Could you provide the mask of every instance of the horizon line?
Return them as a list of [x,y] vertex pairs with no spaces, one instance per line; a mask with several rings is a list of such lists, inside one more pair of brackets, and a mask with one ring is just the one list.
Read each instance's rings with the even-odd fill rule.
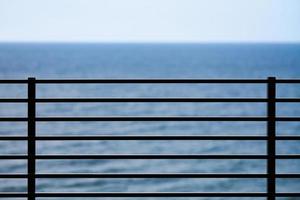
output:
[[6,41],[0,40],[0,44],[300,44],[300,41],[53,41],[49,40],[39,41],[17,41],[19,40],[13,41]]

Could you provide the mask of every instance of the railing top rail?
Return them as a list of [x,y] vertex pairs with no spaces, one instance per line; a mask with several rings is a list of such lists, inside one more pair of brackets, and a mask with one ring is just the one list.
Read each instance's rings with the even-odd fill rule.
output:
[[[34,81],[38,84],[194,84],[198,83],[207,84],[259,84],[268,83],[268,79],[187,79],[189,78],[183,79],[169,79],[165,78],[157,79],[151,78],[143,79],[139,79],[131,78],[129,79],[37,79]],[[28,80],[24,79],[0,79],[0,84],[24,84],[28,83]],[[275,82],[281,84],[300,84],[300,79],[276,79]]]

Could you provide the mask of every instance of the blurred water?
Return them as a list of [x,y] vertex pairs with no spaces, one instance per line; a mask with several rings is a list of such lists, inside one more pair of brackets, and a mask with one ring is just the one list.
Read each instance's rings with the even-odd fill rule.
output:
[[[238,45],[144,44],[100,44],[96,45],[86,44],[0,44],[0,79],[15,78],[24,79],[31,75],[40,78],[264,78],[275,75],[279,78],[300,78],[300,45]],[[266,124],[262,122],[82,122],[38,122],[37,127],[37,135],[44,135],[177,135],[264,135],[266,131]],[[44,116],[159,116],[265,116],[266,107],[264,103],[145,103],[79,103],[37,104],[37,116]],[[129,153],[138,154],[142,153],[165,154],[169,153],[186,154],[266,154],[266,146],[264,141],[91,141],[48,141],[37,143],[37,152],[41,154],[116,154]],[[37,172],[41,172],[131,173],[169,172],[178,173],[265,173],[266,162],[257,160],[116,160],[51,160],[53,161],[37,161]],[[37,191],[107,191],[166,192],[170,191],[211,192],[217,191],[230,192],[265,192],[266,180],[258,179],[50,179],[38,179],[37,184]],[[162,85],[146,84],[140,85],[128,84],[92,85],[41,85],[37,87],[37,96],[41,98],[46,97],[266,97],[266,85],[205,85],[176,84]],[[13,123],[1,122],[0,135],[26,135],[27,131],[26,123],[19,122]],[[0,104],[0,116],[26,116],[27,109],[26,104]],[[26,87],[18,85],[0,85],[0,97],[26,98]],[[8,161],[0,160],[0,173],[26,173],[26,161]],[[26,142],[6,142],[0,141],[0,154],[21,154],[26,152]],[[26,180],[2,180],[0,182],[0,191],[26,191]],[[278,173],[300,173],[300,161],[294,160],[277,161]],[[300,116],[300,106],[296,103],[279,103],[277,113],[281,116]],[[279,179],[277,190],[281,192],[294,192],[300,189],[300,179]],[[300,127],[299,123],[277,123],[277,134],[285,134],[294,135],[299,134]],[[278,87],[278,97],[300,97],[300,90],[298,85],[283,85]],[[300,153],[300,142],[283,142],[277,142],[277,153]]]

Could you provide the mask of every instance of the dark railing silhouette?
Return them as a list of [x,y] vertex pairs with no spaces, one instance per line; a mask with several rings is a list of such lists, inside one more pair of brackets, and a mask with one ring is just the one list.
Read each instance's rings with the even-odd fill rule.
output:
[[[300,140],[300,136],[295,136],[276,135],[276,122],[281,121],[289,122],[292,121],[300,121],[300,117],[280,117],[276,116],[276,102],[300,102],[300,98],[276,98],[276,84],[300,84],[300,79],[276,79],[274,76],[267,79],[155,79],[104,79],[98,80],[94,79],[90,80],[85,79],[81,80],[37,80],[34,78],[28,78],[28,80],[0,80],[0,84],[27,84],[28,88],[28,98],[24,99],[20,98],[1,98],[0,103],[27,103],[28,107],[28,117],[0,117],[0,122],[15,122],[22,121],[28,123],[28,136],[0,136],[0,141],[18,140],[28,142],[27,154],[21,155],[0,155],[1,160],[11,159],[16,160],[18,159],[27,160],[27,168],[28,170],[26,174],[0,174],[0,178],[14,178],[27,179],[27,193],[15,192],[0,192],[0,198],[26,198],[32,200],[38,197],[145,197],[264,197],[270,200],[274,200],[278,197],[300,197],[300,193],[282,193],[276,192],[276,178],[300,178],[300,174],[280,174],[276,173],[276,159],[300,159],[300,154],[276,154],[276,141],[283,140]],[[41,121],[160,121],[262,121],[267,123],[266,136],[249,135],[245,136],[203,135],[112,135],[80,136],[36,136],[36,123]],[[267,116],[259,117],[225,117],[183,116],[113,116],[91,117],[36,117],[36,104],[41,103],[57,103],[59,102],[69,103],[74,102],[82,103],[97,102],[157,102],[215,102],[224,103],[228,102],[245,103],[261,102],[267,104]],[[36,142],[42,141],[57,140],[61,140],[65,141],[76,140],[239,140],[266,141],[267,149],[267,154],[228,155],[176,154],[108,154],[86,155],[82,154],[70,155],[55,155],[51,154],[44,155],[36,154]],[[168,84],[170,83],[185,84],[265,84],[267,87],[266,98],[154,98],[36,98],[36,84]],[[267,184],[266,192],[249,192],[245,193],[237,192],[140,192],[78,192],[74,193],[70,192],[36,192],[36,179],[40,178],[152,178],[260,178],[265,179]],[[45,160],[52,159],[252,159],[267,160],[267,166],[266,173],[253,173],[249,174],[233,173],[144,173],[58,173],[36,173],[36,161],[41,159]]]

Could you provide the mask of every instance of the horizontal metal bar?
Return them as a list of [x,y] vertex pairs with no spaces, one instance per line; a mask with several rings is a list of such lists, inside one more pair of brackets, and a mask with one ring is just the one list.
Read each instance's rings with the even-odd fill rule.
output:
[[[174,103],[178,102],[185,103],[183,102],[189,103],[193,102],[212,103],[241,103],[250,102],[248,103],[255,102],[260,103],[267,102],[267,99],[263,98],[186,98],[188,97],[182,98],[161,98],[158,97],[154,98],[44,98],[36,99],[36,103],[131,103],[129,102],[138,103],[145,103],[154,102],[161,103],[165,102]],[[29,99],[19,98],[20,99],[14,98],[4,98],[0,99],[0,103],[27,103]],[[291,103],[300,102],[300,98],[277,98],[276,101],[277,102]]]
[[212,193],[208,193],[202,192],[204,193],[196,192],[103,192],[75,193],[68,193],[64,192],[66,193],[37,193],[36,196],[39,197],[92,197],[264,197],[267,195],[264,193],[215,193],[217,192]]
[[265,159],[268,157],[265,155],[219,155],[187,154],[103,154],[99,155],[85,154],[81,154],[77,155],[37,155],[36,158],[39,159]]
[[276,174],[275,177],[278,178],[289,178],[287,179],[294,178],[298,178],[296,179],[300,178],[300,174],[290,173],[286,173],[288,174]]
[[[105,116],[101,116],[99,117],[38,117],[37,116],[36,121],[44,121],[42,122],[49,121],[78,121],[76,122],[85,121],[265,121],[268,119],[265,117],[244,117],[240,116],[236,117],[216,117],[194,116]],[[289,121],[293,119],[288,120]]]
[[279,102],[290,103],[295,103],[300,102],[300,98],[278,98],[276,99],[275,100],[275,101],[281,103]]
[[12,80],[6,79],[7,80],[3,79],[0,79],[0,84],[21,84],[28,83],[28,80],[26,79],[22,80],[24,79],[20,80],[21,79],[17,80],[17,79],[14,80],[10,79]]
[[278,197],[300,197],[300,193],[294,193],[290,192],[288,193],[276,193],[275,196]]
[[276,117],[276,119],[274,120],[279,121],[292,122],[296,122],[300,121],[300,117]]
[[[212,174],[206,173],[207,174],[191,173],[44,173],[42,174],[36,174],[35,177],[38,178],[265,178],[268,176],[265,174],[220,174],[214,173],[216,174],[210,173]],[[29,176],[26,174],[0,174],[0,178],[26,178]]]
[[[85,121],[240,121],[238,122],[247,121],[253,121],[251,122],[260,121],[265,121],[268,119],[265,117],[246,117],[242,116],[232,117],[216,117],[194,116],[120,116],[102,116],[98,117],[38,117],[37,116],[36,121],[46,122],[49,121],[72,121],[76,122]],[[21,117],[0,117],[0,122],[22,122],[27,121],[27,118]],[[300,117],[277,117],[275,121],[296,122],[300,121]]]
[[[101,83],[113,83],[117,84],[124,83],[145,83],[149,84],[162,83],[204,83],[215,84],[222,83],[226,84],[228,83],[232,84],[233,83],[237,84],[241,83],[248,84],[267,83],[267,79],[38,79],[37,78],[36,83],[41,84],[72,84]],[[24,79],[19,80],[15,79],[15,80],[10,79],[2,80],[4,79],[0,80],[0,84],[19,84],[28,83],[28,80]],[[285,84],[291,84],[300,83],[300,79],[276,79],[276,83],[280,84],[284,83]]]
[[[234,136],[214,135],[209,136],[189,135],[126,135],[128,136],[120,135],[99,135],[95,136],[91,135],[90,136],[86,135],[88,136],[40,136],[36,137],[36,140],[265,140],[268,138],[265,136]],[[300,135],[299,138],[300,140]]]
[[172,103],[171,102],[195,102],[216,103],[223,103],[230,102],[234,103],[253,102],[267,102],[267,99],[263,98],[187,98],[189,97],[179,98],[170,97],[166,98],[161,97],[149,98],[107,98],[101,97],[103,98],[48,98],[36,99],[37,104],[38,103],[126,103],[130,102],[139,103],[155,102],[159,103],[166,102]]
[[23,192],[0,192],[0,198],[26,198],[28,194]]
[[284,154],[280,155],[276,155],[275,158],[278,159],[300,159],[300,154]]
[[267,79],[38,79],[35,83],[42,84],[94,84],[98,83],[105,84],[137,84],[135,83],[142,84],[192,84],[196,83],[215,84],[242,84],[240,83],[249,84],[258,84],[267,83]]
[[283,84],[299,84],[300,83],[300,79],[276,79],[276,83]]
[[0,97],[0,103],[27,103],[28,101],[28,99],[27,99],[19,98],[21,99],[13,98],[5,98],[1,99]]
[[277,135],[276,138],[276,140],[300,140],[300,136],[294,135],[280,135],[282,136]]
[[25,160],[23,159],[28,159],[28,156],[24,154],[20,154],[16,155],[17,154],[12,154],[10,155],[0,155],[0,160],[18,160],[20,159]]
[[26,174],[22,174],[18,173],[14,174],[7,174],[1,173],[0,176],[1,179],[11,179],[9,178],[16,179],[21,179],[19,178],[24,179],[28,177],[28,175]]
[[[221,192],[215,193],[208,193],[186,192],[138,192],[140,193],[134,192],[103,192],[99,193],[95,192],[84,193],[76,192],[61,192],[57,193],[51,192],[52,193],[46,192],[38,192],[35,197],[63,197],[68,198],[83,197],[81,198],[88,197],[133,197],[131,198],[140,197],[266,197],[269,195],[266,193],[231,193],[225,192],[227,193]],[[28,193],[5,192],[0,192],[0,198],[26,198]],[[300,193],[276,193],[276,197],[300,197]]]
[[[39,197],[267,197],[267,193],[241,193],[219,192],[201,192],[203,193],[197,192],[117,192],[119,193],[111,192],[105,192],[99,193],[95,192],[85,193],[66,193],[61,192],[63,193],[37,193],[36,196]],[[279,197],[299,197],[300,193],[277,193],[276,196]]]
[[[190,154],[99,154],[101,155],[95,154],[96,155],[88,154],[76,154],[78,155],[73,154],[69,155],[65,154],[64,155],[56,154],[43,154],[41,155],[36,155],[35,158],[38,159],[94,159],[267,159],[267,155],[262,155],[248,154],[244,155],[236,154],[222,155]],[[283,154],[281,155],[276,155],[276,159],[300,159],[300,154]],[[28,159],[27,155],[21,154],[23,155],[0,155],[0,159]]]
[[[249,174],[229,173],[44,173],[40,174],[36,174],[35,177],[38,178],[267,178],[268,174]],[[7,179],[11,178],[15,179],[16,178],[20,179],[28,178],[28,174],[0,174],[0,178]],[[276,174],[276,178],[300,178],[300,174]]]
[[0,122],[22,122],[27,121],[27,118],[25,117],[0,117]]
[[[252,155],[254,154],[248,155],[218,155],[188,154],[121,154],[115,155],[111,154],[93,155],[89,154],[87,155],[37,155],[36,158],[39,159],[267,159],[267,155]],[[277,160],[278,159],[300,159],[300,154],[288,154],[286,155],[276,155]]]
[[28,140],[28,137],[26,136],[12,135],[8,135],[6,136],[0,136],[0,141],[7,141],[11,140],[16,141],[21,141]]
[[265,178],[268,176],[265,174],[213,174],[187,173],[147,173],[139,173],[141,174],[135,173],[119,173],[90,174],[86,174],[80,173],[82,174],[37,174],[36,177],[39,178]]
[[[157,97],[155,98],[42,98],[36,99],[36,103],[131,103],[129,102],[136,103],[161,103],[165,102],[172,103],[172,102],[177,103],[190,103],[194,102],[211,103],[247,103],[245,102],[254,103],[260,103],[267,102],[267,99],[263,98],[187,98],[189,97],[181,98],[171,98],[173,97],[165,98],[161,98]],[[0,99],[0,103],[27,103],[29,99],[19,98],[21,99],[11,98],[4,98]],[[284,103],[295,103],[300,102],[300,98],[277,98],[275,102]]]
[[[65,140],[69,141],[76,140],[247,140],[251,141],[262,140],[267,140],[267,136],[254,135],[252,136],[228,135],[204,135],[206,136],[200,135],[88,135],[84,136],[76,135],[47,135],[43,136],[38,136],[34,139],[39,140],[54,141]],[[9,135],[7,136],[0,136],[0,141],[9,140],[15,140],[19,141],[26,140],[29,138],[26,136]],[[287,135],[285,136],[277,136],[275,140],[300,140],[300,136]]]

